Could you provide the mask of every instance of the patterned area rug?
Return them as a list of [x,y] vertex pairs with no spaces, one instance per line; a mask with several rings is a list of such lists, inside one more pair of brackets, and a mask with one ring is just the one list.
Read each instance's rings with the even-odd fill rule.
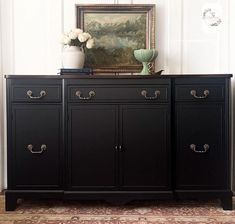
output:
[[235,224],[235,211],[223,211],[220,205],[219,201],[170,201],[166,200],[156,201],[143,201],[133,202],[123,206],[114,206],[104,202],[80,201],[57,201],[53,200],[22,201],[14,212],[5,212],[4,203],[4,196],[0,195],[0,224],[125,224],[123,223],[132,224],[200,224]]

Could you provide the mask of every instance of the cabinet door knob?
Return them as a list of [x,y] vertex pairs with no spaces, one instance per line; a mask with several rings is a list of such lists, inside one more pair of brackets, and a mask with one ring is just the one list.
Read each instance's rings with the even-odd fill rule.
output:
[[79,96],[79,99],[84,100],[88,100],[95,96],[95,91],[91,90],[93,91],[89,91],[88,95],[90,96],[86,97],[83,97],[81,91],[79,91],[79,90],[75,92],[75,94],[78,98]]
[[40,148],[42,150],[36,151],[34,151],[34,146],[31,144],[30,143],[27,147],[27,148],[31,153],[35,154],[39,154],[43,153],[43,150],[44,152],[47,148],[48,147],[44,144],[42,144]]
[[191,144],[190,147],[190,149],[194,151],[196,153],[206,153],[209,149],[209,145],[208,144],[204,144],[203,146],[203,150],[197,150],[197,146],[195,144]]
[[159,98],[157,97],[160,96],[160,92],[161,91],[157,90],[154,92],[154,96],[148,96],[148,92],[146,90],[142,90],[141,93],[141,95],[145,97],[145,99],[149,99],[150,100]]
[[27,94],[30,99],[40,99],[44,97],[45,95],[46,97],[46,91],[45,90],[41,90],[40,93],[40,95],[38,96],[33,96],[33,93],[30,89],[29,91],[28,89]]
[[190,93],[194,98],[199,99],[203,99],[207,98],[210,93],[209,90],[204,90],[203,94],[205,95],[203,96],[197,96],[197,94],[196,90],[191,90]]

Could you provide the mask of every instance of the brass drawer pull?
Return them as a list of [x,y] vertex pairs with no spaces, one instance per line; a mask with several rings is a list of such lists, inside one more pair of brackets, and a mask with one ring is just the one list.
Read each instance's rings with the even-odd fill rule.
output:
[[33,96],[33,92],[30,90],[27,91],[27,95],[28,95],[30,99],[40,99],[44,97],[45,95],[46,97],[46,91],[45,90],[41,90],[40,92],[40,96]]
[[194,98],[198,99],[202,99],[207,98],[210,93],[209,90],[204,90],[203,94],[205,95],[203,96],[197,96],[197,94],[196,90],[191,90],[190,93]]
[[123,149],[121,145],[117,146],[116,144],[115,149],[116,150],[122,151],[121,150]]
[[195,144],[191,144],[190,147],[190,149],[194,151],[196,153],[206,153],[209,149],[209,145],[208,144],[204,144],[203,147],[204,150],[197,150],[197,146]]
[[31,144],[30,143],[27,147],[27,148],[31,153],[35,154],[39,154],[43,153],[43,150],[44,152],[47,148],[48,147],[44,144],[41,145],[41,150],[39,151],[34,151],[33,149],[33,145]]
[[86,97],[83,97],[81,91],[76,91],[75,95],[78,97],[80,98],[78,99],[84,100],[88,100],[95,96],[95,91],[91,90],[93,91],[89,91],[88,95],[90,96]]
[[146,90],[142,90],[141,93],[141,95],[145,97],[145,99],[151,99],[149,100],[155,99],[159,98],[157,97],[160,96],[160,92],[161,91],[157,90],[153,93],[156,95],[152,96],[148,96],[148,92]]

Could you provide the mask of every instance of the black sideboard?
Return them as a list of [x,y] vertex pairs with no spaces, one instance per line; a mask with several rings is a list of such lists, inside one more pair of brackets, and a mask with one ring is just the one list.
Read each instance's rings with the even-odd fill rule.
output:
[[230,74],[222,75],[183,75],[117,76],[103,75],[85,76],[81,75],[41,76],[7,75],[7,79],[8,165],[8,188],[6,192],[6,211],[15,210],[18,198],[47,198],[104,200],[114,203],[124,203],[132,200],[182,198],[220,198],[223,209],[232,209],[232,197],[230,171],[231,167],[230,142]]

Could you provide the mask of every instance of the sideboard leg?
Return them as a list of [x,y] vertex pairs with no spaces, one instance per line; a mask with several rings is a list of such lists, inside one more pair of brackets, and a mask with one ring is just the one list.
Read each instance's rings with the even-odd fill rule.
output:
[[5,210],[8,211],[14,211],[16,209],[17,203],[17,197],[14,195],[6,193],[5,196]]
[[221,203],[224,210],[232,210],[233,208],[232,196],[224,196],[222,197],[221,198]]

